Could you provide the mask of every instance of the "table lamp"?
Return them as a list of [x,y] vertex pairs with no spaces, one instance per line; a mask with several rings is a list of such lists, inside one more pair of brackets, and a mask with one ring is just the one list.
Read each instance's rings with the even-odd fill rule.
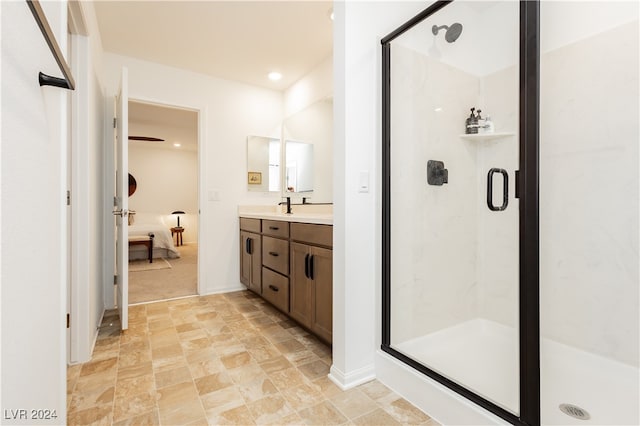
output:
[[177,226],[179,229],[180,225],[180,215],[186,213],[183,211],[177,210],[172,212],[173,215],[177,215]]

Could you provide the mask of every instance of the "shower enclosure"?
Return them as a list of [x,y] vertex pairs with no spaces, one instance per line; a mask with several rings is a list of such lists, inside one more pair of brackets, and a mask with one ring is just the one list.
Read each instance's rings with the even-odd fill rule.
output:
[[639,276],[638,245],[639,189],[638,160],[639,124],[638,2],[437,1],[382,40],[383,61],[383,350],[500,417],[514,424],[639,424]]

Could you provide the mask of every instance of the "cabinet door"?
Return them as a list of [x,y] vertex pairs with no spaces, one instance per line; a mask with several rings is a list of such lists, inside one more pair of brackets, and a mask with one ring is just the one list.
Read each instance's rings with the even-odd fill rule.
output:
[[313,293],[311,299],[312,301],[311,330],[328,343],[332,343],[332,307],[333,303],[332,296],[332,250],[315,247],[310,247],[309,274],[312,279],[312,289]]
[[261,277],[261,236],[257,234],[241,231],[241,244],[240,248],[241,252],[241,273],[240,278],[241,282],[247,286],[247,288],[259,294],[262,294]]
[[308,277],[308,265],[307,261],[310,256],[310,249],[307,245],[296,243],[291,243],[290,256],[291,267],[290,280],[290,316],[304,326],[311,329],[311,307],[312,287],[310,279]]

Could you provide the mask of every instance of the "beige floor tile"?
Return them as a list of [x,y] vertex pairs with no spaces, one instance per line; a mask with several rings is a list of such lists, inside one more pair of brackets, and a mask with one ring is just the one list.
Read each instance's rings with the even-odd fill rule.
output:
[[115,399],[123,398],[127,398],[144,393],[155,391],[155,384],[153,374],[147,374],[135,377],[119,380],[116,382],[115,391]]
[[282,390],[286,389],[290,387],[295,387],[306,383],[308,379],[296,368],[288,368],[288,369],[277,371],[269,374],[270,378],[274,384],[278,389]]
[[125,379],[146,375],[153,373],[152,363],[149,359],[149,361],[145,361],[125,367],[118,368],[117,380],[119,381]]
[[253,402],[270,395],[278,394],[278,390],[264,372],[263,375],[241,384],[237,385],[239,391],[247,403]]
[[359,390],[357,389],[352,389],[333,396],[330,400],[334,406],[340,410],[340,412],[350,419],[354,419],[375,410],[380,407],[370,398]]
[[211,425],[256,425],[250,411],[245,405],[242,405],[216,414],[210,414],[206,417]]
[[282,341],[275,344],[276,348],[283,354],[299,352],[304,350],[307,348],[295,338],[292,338],[287,340]]
[[380,408],[377,408],[376,410],[369,413],[361,416],[353,420],[353,424],[361,426],[400,426],[401,424],[386,412]]
[[224,411],[244,405],[245,401],[237,386],[231,386],[220,390],[203,395],[200,398],[208,418],[212,415],[218,414]]
[[188,381],[163,388],[157,390],[158,398],[157,400],[160,410],[167,409],[189,403],[190,401],[199,400],[197,390],[193,381]]
[[198,399],[189,399],[181,404],[164,407],[161,406],[159,410],[160,423],[164,425],[185,425],[193,423],[197,424],[201,424],[200,422],[206,421],[205,412],[202,405]]
[[282,390],[281,393],[292,407],[297,411],[316,405],[320,401],[324,399],[324,397],[319,386],[314,384],[305,384],[300,385]]
[[157,372],[155,375],[155,385],[157,389],[169,386],[180,383],[187,382],[192,379],[189,367],[185,366],[182,366],[175,369]]
[[325,398],[330,398],[342,392],[344,392],[326,376],[314,380],[313,383],[319,386],[320,390]]
[[192,362],[189,363],[191,374],[194,379],[225,371],[226,370],[219,358],[215,357],[214,358],[199,362],[196,363]]
[[274,423],[279,419],[294,413],[294,411],[282,396],[278,395],[271,395],[264,398],[247,404],[247,405],[256,424],[261,425]]
[[89,375],[108,372],[113,371],[117,368],[117,363],[118,359],[117,356],[113,357],[96,361],[91,361],[82,365],[80,373],[80,377],[88,376]]
[[156,397],[155,392],[146,392],[130,397],[116,398],[114,405],[115,406],[113,421],[118,421],[137,416],[148,412],[155,408]]
[[116,422],[112,425],[117,426],[132,426],[155,425],[159,425],[159,416],[157,408],[150,411],[127,419]]
[[133,351],[121,352],[119,356],[118,365],[119,368],[134,366],[138,364],[144,363],[148,362],[150,365],[152,358],[150,350],[139,350],[137,351]]
[[349,420],[330,402],[326,400],[309,408],[299,411],[298,413],[306,425],[340,425],[345,423]]
[[74,392],[83,393],[94,393],[99,391],[103,391],[116,384],[116,370],[110,370],[108,372],[79,377],[74,388]]
[[280,356],[281,354],[274,346],[270,344],[269,346],[253,348],[248,348],[247,350],[256,361],[260,363],[268,360],[272,358]]
[[284,356],[280,355],[280,356],[275,357],[259,363],[259,364],[266,373],[270,373],[294,367]]
[[67,418],[67,424],[72,425],[111,425],[113,416],[112,404],[98,406],[83,410],[74,412],[69,412]]
[[[198,328],[199,329],[182,332],[178,332],[178,338],[182,345],[184,342],[191,341],[206,338],[209,336],[206,330]],[[207,340],[207,344],[210,345],[210,341]]]
[[382,406],[383,409],[399,422],[405,424],[421,424],[430,420],[430,417],[411,404],[403,398],[399,398],[391,402]]
[[110,386],[110,387],[92,392],[74,393],[71,396],[71,400],[69,406],[69,411],[80,411],[105,404],[109,404],[114,400],[115,386]]
[[308,379],[313,380],[318,378],[324,376],[328,375],[330,367],[321,360],[317,360],[310,363],[298,366],[298,368]]
[[374,380],[367,383],[358,386],[358,389],[375,401],[378,401],[382,399],[393,393],[390,389],[377,380]]
[[213,374],[195,379],[195,384],[197,388],[199,395],[202,395],[219,390],[229,386],[233,386],[233,382],[227,371],[222,372]]
[[233,381],[237,384],[241,384],[252,380],[264,374],[264,370],[256,363],[253,361],[246,365],[232,369],[228,369],[227,371]]
[[243,352],[234,353],[230,355],[221,356],[221,360],[224,366],[229,369],[240,367],[244,366],[252,362],[253,360],[250,354],[246,351],[241,351]]

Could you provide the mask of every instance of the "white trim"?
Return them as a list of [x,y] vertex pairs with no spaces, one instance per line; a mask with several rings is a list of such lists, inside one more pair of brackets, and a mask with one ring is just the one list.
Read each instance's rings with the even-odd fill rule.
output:
[[375,368],[374,364],[370,364],[345,374],[334,365],[331,366],[328,378],[339,387],[343,391],[350,389],[373,380],[376,378]]
[[381,350],[375,352],[375,369],[378,380],[418,408],[426,413],[440,424],[455,425],[502,425],[508,423],[439,383],[424,375]]
[[247,289],[248,288],[241,284],[239,285],[235,285],[227,287],[203,294],[201,296],[213,295],[218,294],[228,293],[247,290]]

